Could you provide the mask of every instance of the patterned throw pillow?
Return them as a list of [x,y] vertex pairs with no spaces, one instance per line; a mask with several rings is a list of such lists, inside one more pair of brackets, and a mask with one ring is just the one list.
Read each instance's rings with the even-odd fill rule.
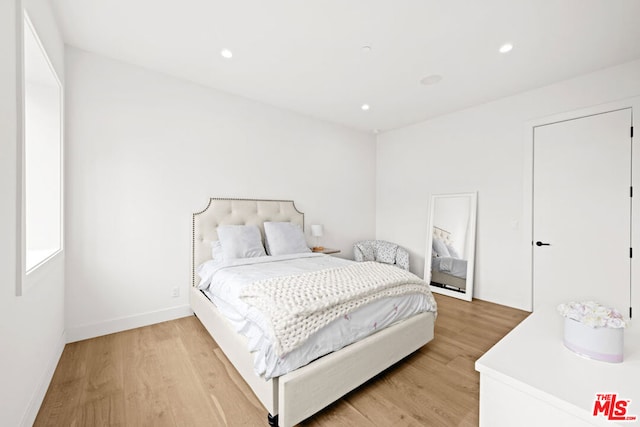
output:
[[358,246],[363,256],[363,261],[375,261],[374,250],[372,242],[368,241],[369,242],[364,242]]
[[377,242],[375,254],[376,261],[389,264],[395,264],[396,258],[397,245],[386,242],[380,241]]

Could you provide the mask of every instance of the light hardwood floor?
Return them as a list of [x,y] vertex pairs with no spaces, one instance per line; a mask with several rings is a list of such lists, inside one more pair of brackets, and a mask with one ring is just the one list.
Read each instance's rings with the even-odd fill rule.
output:
[[[70,344],[66,346],[34,426],[267,426],[267,413],[196,318],[194,316]],[[527,316],[526,312],[478,300],[471,303],[436,294],[439,309],[434,340],[416,352],[301,424],[309,426],[478,426],[479,375],[474,369],[474,361]]]

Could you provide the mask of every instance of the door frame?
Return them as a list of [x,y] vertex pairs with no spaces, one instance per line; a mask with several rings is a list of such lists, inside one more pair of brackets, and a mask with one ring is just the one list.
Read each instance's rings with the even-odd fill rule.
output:
[[[530,120],[525,123],[524,130],[523,198],[522,203],[523,208],[522,223],[522,250],[526,259],[523,264],[526,270],[524,276],[528,282],[528,311],[533,311],[533,239],[533,179],[534,167],[533,163],[534,135],[534,129],[537,127],[630,108],[632,117],[632,123],[635,127],[633,112],[640,112],[640,96],[570,111],[559,113]],[[636,312],[636,317],[640,316],[640,185],[640,173],[635,173],[632,168],[631,184],[635,189],[631,205],[631,244],[636,250],[636,256],[631,259],[631,304]],[[640,148],[634,150],[632,144],[632,162],[636,165],[636,169],[640,168]],[[640,127],[635,131],[634,140],[638,140],[637,132],[640,132]],[[632,226],[637,223],[637,227]],[[627,313],[623,313],[626,317]]]

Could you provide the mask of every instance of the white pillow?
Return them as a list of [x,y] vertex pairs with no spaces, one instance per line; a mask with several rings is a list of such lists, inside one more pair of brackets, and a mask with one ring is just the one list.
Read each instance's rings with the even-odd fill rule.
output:
[[256,225],[223,225],[217,227],[217,232],[222,248],[224,260],[265,256],[266,254],[262,242],[260,230]]
[[449,253],[451,257],[460,259],[460,256],[457,251],[453,246],[447,244],[446,246]]
[[438,257],[449,257],[451,256],[445,244],[442,240],[434,238],[433,241],[432,247]]
[[269,255],[280,255],[302,253],[312,252],[307,245],[301,226],[290,222],[264,222],[266,247]]
[[219,240],[216,240],[211,242],[211,255],[212,259],[218,261],[222,261],[224,257],[223,252],[222,246]]

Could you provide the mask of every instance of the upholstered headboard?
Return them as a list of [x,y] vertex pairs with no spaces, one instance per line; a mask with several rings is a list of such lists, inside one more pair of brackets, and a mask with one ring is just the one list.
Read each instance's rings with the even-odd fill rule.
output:
[[220,225],[257,225],[260,229],[264,241],[264,221],[287,221],[298,224],[304,229],[304,214],[298,211],[293,201],[279,200],[243,199],[210,198],[206,208],[193,214],[192,255],[192,285],[196,286],[196,275],[195,270],[197,266],[211,258],[211,242],[218,239],[216,228]]
[[451,239],[451,233],[448,231],[435,226],[433,228],[433,237],[442,241],[446,244],[450,245],[453,243]]

